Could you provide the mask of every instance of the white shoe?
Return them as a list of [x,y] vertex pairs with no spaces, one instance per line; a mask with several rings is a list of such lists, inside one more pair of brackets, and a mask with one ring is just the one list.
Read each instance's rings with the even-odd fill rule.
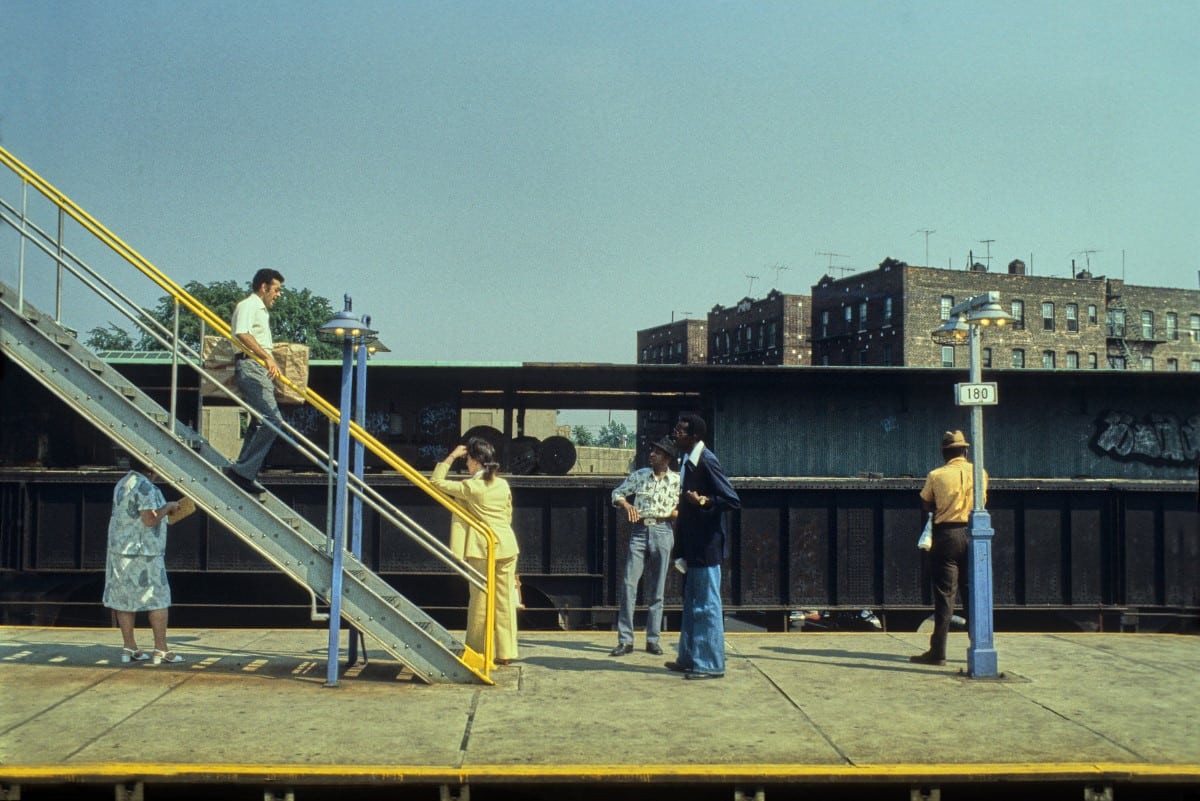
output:
[[157,665],[164,663],[179,663],[184,661],[183,657],[170,650],[164,651],[156,649],[153,652],[152,664]]

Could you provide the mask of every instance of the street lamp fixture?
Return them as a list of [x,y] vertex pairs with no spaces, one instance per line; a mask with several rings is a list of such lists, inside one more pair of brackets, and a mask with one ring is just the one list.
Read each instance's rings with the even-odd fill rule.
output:
[[945,323],[930,334],[936,343],[954,345],[968,338],[970,349],[970,384],[956,386],[956,403],[971,406],[971,441],[974,447],[973,470],[974,496],[969,525],[969,620],[970,646],[968,650],[968,675],[978,678],[994,678],[998,675],[996,654],[993,638],[993,609],[991,543],[994,535],[989,514],[985,507],[983,484],[985,454],[982,406],[996,404],[995,385],[983,385],[980,339],[984,328],[989,326],[1002,327],[1015,319],[1000,308],[998,292],[986,292],[955,305]]

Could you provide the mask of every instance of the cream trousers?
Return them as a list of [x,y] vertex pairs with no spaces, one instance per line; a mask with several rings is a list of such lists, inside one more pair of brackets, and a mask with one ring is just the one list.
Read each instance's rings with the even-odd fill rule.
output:
[[[495,658],[511,660],[518,658],[517,633],[517,613],[515,597],[515,581],[518,556],[496,560],[496,590],[494,635],[495,641]],[[486,594],[471,584],[466,633],[466,644],[481,655],[484,651],[486,624]],[[466,561],[486,576],[487,559],[468,557]]]

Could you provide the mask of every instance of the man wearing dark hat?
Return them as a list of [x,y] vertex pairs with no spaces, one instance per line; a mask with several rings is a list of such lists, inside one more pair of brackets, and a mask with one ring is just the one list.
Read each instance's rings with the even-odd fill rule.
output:
[[[929,553],[935,606],[933,631],[929,651],[910,657],[910,662],[933,665],[945,665],[946,643],[954,608],[955,596],[961,586],[965,613],[968,594],[968,524],[973,507],[974,495],[973,466],[965,457],[969,445],[960,429],[943,434],[942,453],[945,464],[929,473],[920,495],[923,511],[933,514],[932,545]],[[983,494],[986,502],[987,478],[986,471],[983,475]]]
[[624,509],[632,528],[628,553],[626,559],[618,619],[618,645],[610,652],[610,656],[623,656],[633,652],[633,614],[638,584],[646,567],[648,573],[645,591],[648,608],[646,627],[646,650],[655,656],[664,653],[659,643],[665,587],[673,544],[673,523],[680,494],[680,475],[670,470],[676,454],[673,442],[665,437],[651,446],[648,459],[649,467],[634,470],[612,493],[612,505]]

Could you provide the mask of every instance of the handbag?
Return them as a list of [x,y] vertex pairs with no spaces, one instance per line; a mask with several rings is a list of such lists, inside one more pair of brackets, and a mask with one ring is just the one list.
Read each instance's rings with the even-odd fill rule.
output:
[[917,542],[918,549],[925,551],[930,551],[932,543],[932,522],[933,514],[929,512],[925,525]]

